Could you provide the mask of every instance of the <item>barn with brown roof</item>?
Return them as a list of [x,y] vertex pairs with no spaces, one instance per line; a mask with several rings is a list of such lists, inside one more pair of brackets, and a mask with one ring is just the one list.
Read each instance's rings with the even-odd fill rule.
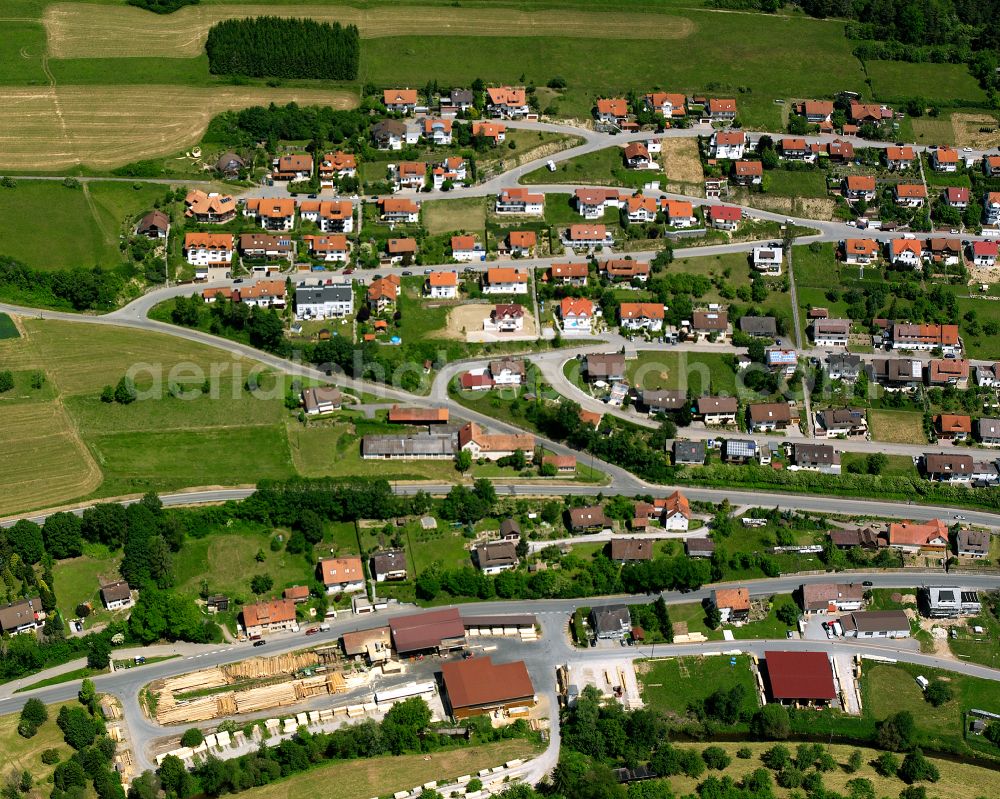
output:
[[489,656],[443,663],[441,672],[446,704],[454,718],[459,719],[500,710],[508,710],[515,707],[531,707],[536,703],[534,687],[523,660],[504,664],[494,664]]
[[775,702],[794,704],[827,704],[833,701],[837,696],[832,667],[828,656],[823,652],[799,652],[771,650],[764,653],[769,695]]

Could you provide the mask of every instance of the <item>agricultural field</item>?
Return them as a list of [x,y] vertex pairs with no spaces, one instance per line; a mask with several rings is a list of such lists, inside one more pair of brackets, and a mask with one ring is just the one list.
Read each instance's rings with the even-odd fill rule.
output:
[[[22,180],[13,188],[4,188],[0,193],[0,237],[3,253],[37,269],[62,269],[93,266],[114,267],[122,262],[118,236],[124,227],[123,221],[133,219],[152,206],[153,201],[163,196],[166,187],[152,184],[90,183],[67,187],[60,181],[34,181]],[[46,242],[44,247],[37,246],[40,238]]]

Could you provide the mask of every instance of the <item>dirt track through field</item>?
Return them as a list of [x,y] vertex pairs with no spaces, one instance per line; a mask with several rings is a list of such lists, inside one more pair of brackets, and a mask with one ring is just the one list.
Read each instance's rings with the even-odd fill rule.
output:
[[44,13],[50,56],[57,58],[114,57],[165,57],[186,58],[201,55],[208,29],[221,19],[266,15],[309,18],[357,25],[364,39],[398,36],[560,36],[601,39],[645,39],[666,40],[687,38],[697,27],[689,18],[657,14],[562,11],[526,12],[508,8],[382,7],[367,10],[344,6],[199,5],[186,7],[170,15],[156,15],[140,9],[123,6],[60,3],[49,6]]
[[82,163],[95,168],[107,168],[151,157],[171,154],[198,142],[212,117],[220,112],[259,104],[296,102],[330,105],[337,108],[351,108],[357,104],[356,96],[346,91],[299,89],[272,89],[241,87],[193,88],[174,86],[57,86],[48,88],[0,87],[0,106],[6,109],[6,123],[0,130],[0,169],[34,169],[57,170]]

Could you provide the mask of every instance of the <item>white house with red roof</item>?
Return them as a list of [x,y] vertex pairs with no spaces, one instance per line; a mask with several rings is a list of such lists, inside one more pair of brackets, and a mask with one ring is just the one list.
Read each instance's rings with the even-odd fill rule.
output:
[[565,297],[560,301],[559,312],[564,335],[587,335],[591,334],[594,312],[593,302],[586,298]]
[[742,209],[735,206],[714,205],[709,208],[708,216],[711,224],[714,228],[727,231],[735,231],[742,220]]
[[887,165],[890,170],[900,170],[908,168],[912,166],[916,163],[916,155],[912,147],[906,146],[892,146],[886,148],[885,152]]
[[717,121],[731,121],[735,119],[737,112],[737,104],[735,99],[730,99],[710,98],[708,104],[708,110],[710,118]]
[[657,213],[661,210],[662,202],[653,197],[639,195],[635,195],[626,199],[626,216],[629,223],[634,224],[650,223],[656,220]]
[[668,120],[672,117],[682,117],[686,115],[686,95],[679,93],[655,92],[644,95],[643,104],[646,109],[661,114]]
[[421,134],[424,139],[430,143],[436,145],[448,145],[452,143],[452,121],[449,119],[427,117],[422,120],[421,127]]
[[397,164],[389,164],[388,169],[390,176],[396,190],[409,188],[419,190],[425,185],[427,173],[427,163],[421,162],[402,161]]
[[452,258],[461,262],[485,261],[486,255],[485,249],[481,243],[477,241],[476,237],[472,235],[462,235],[451,237]]
[[628,108],[627,101],[622,98],[597,99],[596,106],[596,114],[597,120],[604,123],[620,125],[627,120],[628,112]]
[[586,286],[588,281],[589,271],[588,263],[553,263],[549,268],[548,277],[554,284],[563,285]]
[[458,291],[458,277],[456,272],[452,271],[431,271],[427,278],[425,289],[426,295],[432,298],[441,299],[453,299],[457,297]]
[[927,191],[925,185],[913,183],[915,184],[898,184],[895,186],[894,193],[896,204],[908,208],[918,208],[923,206],[927,198]]
[[657,169],[658,165],[652,157],[646,145],[642,142],[633,142],[624,147],[623,157],[625,165],[628,169]]
[[618,189],[604,188],[579,188],[574,191],[574,201],[578,211],[586,219],[600,219],[608,209],[620,209],[627,199]]
[[383,97],[384,104],[389,112],[409,115],[414,113],[418,99],[418,93],[416,89],[410,89],[390,89],[384,90]]
[[977,241],[972,244],[973,252],[973,261],[976,266],[985,267],[991,267],[995,266],[997,260],[999,244],[994,241]]
[[891,263],[907,266],[911,268],[917,269],[921,268],[922,264],[923,249],[920,241],[913,239],[900,239],[892,239],[889,244],[889,255]]
[[452,184],[461,183],[465,181],[467,176],[467,165],[465,159],[459,156],[447,158],[432,169],[432,180],[434,189],[441,191],[446,181],[451,181]]
[[709,153],[712,158],[738,160],[743,158],[746,146],[746,135],[742,130],[736,131],[722,130],[713,133],[710,140]]
[[931,157],[931,164],[935,171],[945,173],[953,173],[957,171],[959,160],[959,154],[954,148],[943,146],[933,151]]
[[530,106],[527,101],[525,87],[518,87],[503,86],[499,87],[487,87],[486,95],[487,112],[492,116],[498,118],[521,118],[531,113]]
[[632,333],[645,330],[654,333],[663,329],[666,307],[660,303],[634,302],[622,302],[619,307],[619,319],[620,327],[623,331]]
[[871,239],[847,239],[844,243],[844,262],[853,265],[868,265],[877,260],[880,253],[880,249],[877,242]]
[[534,193],[523,187],[503,188],[496,197],[495,210],[497,214],[543,215],[544,211],[545,194],[541,193]]
[[984,219],[987,224],[994,225],[1000,222],[1000,192],[988,192],[984,197]]
[[483,326],[485,332],[518,332],[522,330],[524,325],[524,308],[518,303],[496,305],[488,317],[484,319]]
[[356,177],[357,171],[357,161],[355,155],[339,151],[325,154],[320,161],[318,168],[321,188],[332,188],[336,179],[351,177]]
[[970,195],[970,190],[965,187],[947,187],[944,192],[943,199],[947,206],[961,210],[965,210],[968,206]]
[[564,233],[562,243],[575,249],[587,249],[599,246],[611,246],[614,242],[613,235],[604,224],[579,224],[570,226]]

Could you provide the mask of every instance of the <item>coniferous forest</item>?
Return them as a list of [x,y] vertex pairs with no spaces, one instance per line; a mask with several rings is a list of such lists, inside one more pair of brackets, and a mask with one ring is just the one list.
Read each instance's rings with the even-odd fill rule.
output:
[[206,48],[211,73],[218,74],[291,79],[314,79],[353,80],[357,78],[360,54],[360,39],[357,27],[304,19],[288,19],[273,17],[259,17],[222,21],[211,28],[207,37]]

